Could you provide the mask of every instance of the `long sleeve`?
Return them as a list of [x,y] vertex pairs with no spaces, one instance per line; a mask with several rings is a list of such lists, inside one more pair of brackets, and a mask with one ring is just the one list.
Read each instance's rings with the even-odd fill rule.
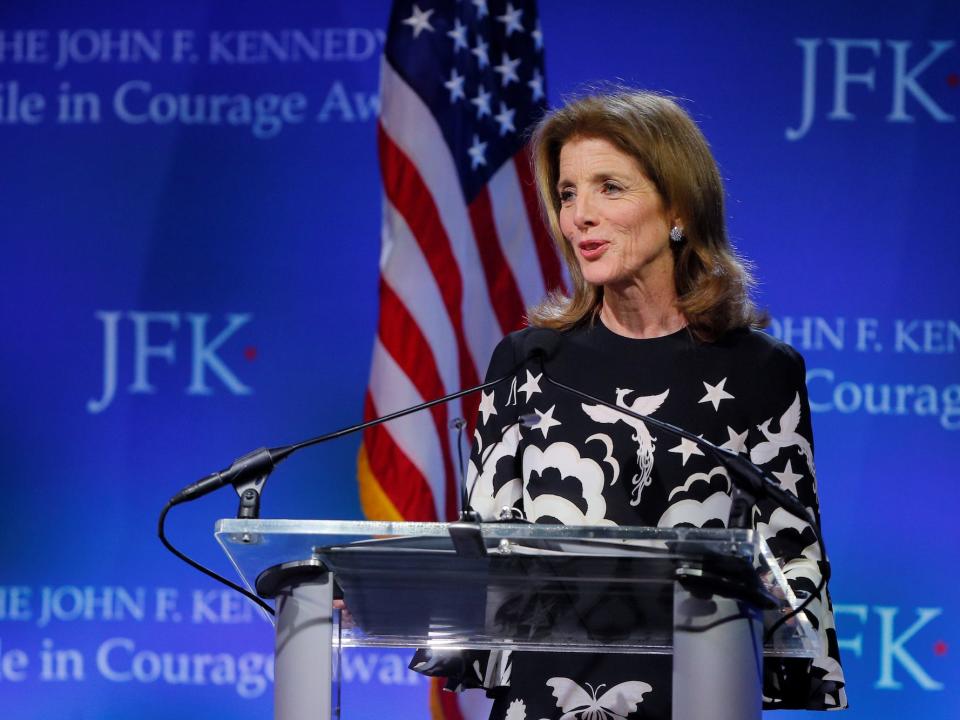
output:
[[[802,358],[790,347],[782,345],[777,348],[767,377],[769,402],[751,438],[750,458],[811,510],[819,529],[820,513],[810,411],[805,382],[805,370]],[[812,600],[806,612],[822,643],[824,654],[812,660],[770,660],[765,663],[764,702],[766,708],[843,709],[847,704],[832,607],[827,589],[823,588],[823,597]],[[758,507],[757,528],[780,563],[788,582],[798,598],[804,598],[815,591],[824,574],[829,571],[828,559],[821,556],[814,529],[807,523],[770,503],[762,502]]]

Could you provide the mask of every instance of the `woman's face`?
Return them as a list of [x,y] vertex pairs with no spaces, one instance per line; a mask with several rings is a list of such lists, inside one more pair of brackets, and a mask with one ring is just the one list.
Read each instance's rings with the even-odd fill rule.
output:
[[665,273],[672,279],[673,259],[669,244],[669,233],[672,223],[668,216],[659,193],[635,160],[604,139],[575,137],[564,144],[560,150],[558,191],[561,202],[559,217],[561,231],[575,253],[584,277],[591,284],[615,288],[653,279]]

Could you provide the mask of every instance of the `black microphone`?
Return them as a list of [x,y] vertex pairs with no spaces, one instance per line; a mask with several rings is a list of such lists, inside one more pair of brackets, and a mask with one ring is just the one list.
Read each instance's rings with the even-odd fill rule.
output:
[[259,478],[265,479],[279,463],[293,452],[293,447],[289,445],[270,449],[260,448],[238,458],[227,468],[210,474],[186,487],[173,496],[170,504],[177,504],[196,499],[212,492],[227,484],[235,484]]

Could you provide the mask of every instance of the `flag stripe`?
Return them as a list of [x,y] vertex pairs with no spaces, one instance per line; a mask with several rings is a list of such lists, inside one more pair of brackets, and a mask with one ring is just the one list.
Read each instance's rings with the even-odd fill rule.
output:
[[458,694],[445,691],[444,686],[445,682],[444,678],[431,678],[430,693],[430,701],[431,715],[434,720],[464,720],[464,716],[460,708],[458,701]]
[[378,133],[384,190],[389,200],[404,219],[418,243],[434,277],[444,278],[440,288],[443,301],[454,330],[459,358],[460,378],[462,385],[472,385],[477,383],[478,373],[466,345],[460,311],[463,295],[460,269],[452,253],[449,238],[441,221],[432,197],[416,167],[386,133],[381,125]]
[[523,197],[531,223],[531,228],[546,288],[550,290],[563,290],[567,287],[558,253],[541,217],[540,207],[531,166],[531,157],[528,145],[522,153],[518,153],[513,159]]
[[496,230],[491,204],[489,188],[485,185],[469,205],[469,213],[475,236],[478,240],[478,248],[490,295],[489,299],[499,320],[501,333],[506,334],[520,327],[524,311],[523,303],[511,270],[504,256]]
[[[387,432],[400,447],[425,480],[434,496],[438,517],[445,506],[445,480],[440,443],[430,414],[420,412],[395,419],[383,426]],[[397,364],[378,338],[374,345],[370,387],[370,393],[375,409],[383,415],[421,403],[425,400],[416,390],[404,371]],[[377,455],[371,453],[370,460],[376,473],[382,468]]]
[[[384,201],[383,239],[384,250],[381,256],[381,271],[385,280],[412,316],[414,321],[425,337],[430,355],[443,381],[443,393],[449,393],[461,388],[457,366],[456,338],[449,316],[444,310],[443,301],[438,284],[407,224],[390,202]],[[459,411],[459,401],[452,401],[450,411],[455,416]]]
[[362,442],[358,453],[357,466],[360,500],[365,517],[393,521],[403,521],[404,517],[380,483],[370,465],[366,444]]
[[[443,386],[429,347],[418,326],[388,284],[381,279],[380,293],[381,307],[379,339],[400,368],[406,368],[407,376],[421,396],[426,399],[434,399],[444,395]],[[455,515],[458,509],[456,480],[449,445],[450,432],[447,425],[448,411],[446,406],[442,404],[434,407],[429,411],[432,415],[442,454],[444,476],[435,480],[443,480],[445,504],[442,516]]]
[[[456,391],[462,387],[459,377],[455,334],[449,316],[445,311],[437,280],[431,272],[420,247],[405,221],[388,200],[384,204],[382,271],[384,279],[407,310],[413,322],[424,338],[423,354],[407,363],[398,361],[402,367],[415,367],[420,360],[432,362],[442,380],[442,386],[434,392],[420,391],[430,398]],[[447,404],[448,417],[461,417],[471,420],[475,417],[479,398],[455,399]],[[457,473],[447,478],[447,508],[451,507],[459,496],[455,491],[457,487]],[[453,440],[451,433],[447,433],[444,447],[448,448]]]
[[[434,522],[437,518],[433,495],[423,475],[397,444],[383,425],[368,428],[364,433],[364,448],[377,482],[404,519],[415,518]],[[365,400],[364,417],[368,419],[378,416],[377,407],[368,391]]]
[[533,221],[539,222],[539,217],[529,218],[514,163],[507,161],[492,177],[488,184],[497,236],[522,298],[522,306],[526,309],[540,302],[546,291],[531,228]]
[[[452,245],[452,250],[459,267],[463,269],[462,317],[469,319],[464,329],[474,368],[485,368],[493,349],[501,336],[499,323],[489,303],[489,297],[464,199],[460,187],[458,174],[448,146],[435,118],[421,99],[393,69],[385,59],[381,66],[381,126],[399,148],[415,163],[426,186],[432,189],[435,206]],[[437,281],[443,284],[447,278],[438,277]]]

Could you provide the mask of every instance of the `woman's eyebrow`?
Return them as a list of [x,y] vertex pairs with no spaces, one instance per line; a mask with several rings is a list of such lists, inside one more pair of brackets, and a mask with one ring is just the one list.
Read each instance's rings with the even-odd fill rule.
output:
[[[587,179],[588,182],[595,183],[605,181],[611,179],[624,179],[623,174],[610,170],[600,170],[590,175]],[[576,184],[562,176],[557,182],[557,190],[567,185]]]

